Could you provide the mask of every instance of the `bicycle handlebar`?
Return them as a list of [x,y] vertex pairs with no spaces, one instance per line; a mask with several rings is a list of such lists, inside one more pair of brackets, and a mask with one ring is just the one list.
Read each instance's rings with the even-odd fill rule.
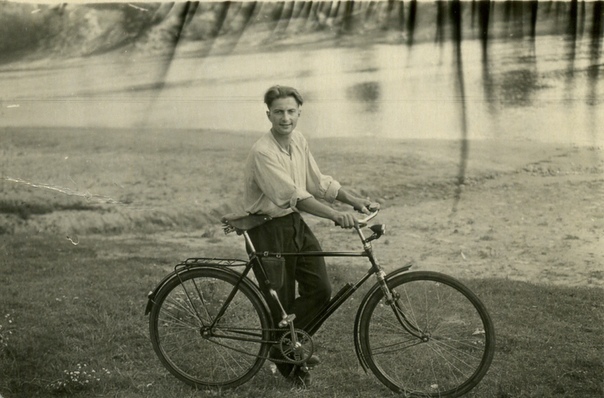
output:
[[379,209],[376,209],[370,214],[365,217],[365,218],[358,220],[359,226],[360,227],[365,227],[368,223],[371,220],[376,217],[379,212]]

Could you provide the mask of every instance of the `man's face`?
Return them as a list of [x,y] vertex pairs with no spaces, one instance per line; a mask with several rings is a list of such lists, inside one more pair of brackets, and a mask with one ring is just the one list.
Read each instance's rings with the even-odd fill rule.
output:
[[288,97],[284,98],[280,98],[273,101],[269,111],[267,111],[267,115],[272,124],[272,130],[274,134],[285,136],[289,135],[295,129],[299,117],[301,113],[301,109],[293,97]]

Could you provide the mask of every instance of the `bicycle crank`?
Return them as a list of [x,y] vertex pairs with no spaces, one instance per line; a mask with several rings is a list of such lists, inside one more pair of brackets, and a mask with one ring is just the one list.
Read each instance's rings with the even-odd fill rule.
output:
[[311,357],[314,352],[314,343],[311,336],[305,331],[295,328],[292,335],[292,331],[285,332],[281,337],[279,341],[279,347],[283,356],[288,362],[299,365],[303,364]]

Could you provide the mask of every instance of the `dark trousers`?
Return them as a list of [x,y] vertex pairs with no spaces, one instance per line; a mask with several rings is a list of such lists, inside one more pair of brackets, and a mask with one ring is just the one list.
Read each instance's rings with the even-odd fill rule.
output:
[[[285,310],[289,314],[293,313],[297,316],[293,324],[298,328],[304,330],[312,319],[331,298],[331,286],[326,270],[324,257],[285,257],[283,284],[279,289],[275,289]],[[297,212],[289,215],[273,219],[260,226],[253,229],[248,232],[257,252],[261,253],[265,251],[276,253],[295,253],[309,251],[321,251],[322,249],[317,239],[302,218]],[[271,299],[262,273],[254,267],[254,272],[258,281],[260,288],[266,297],[276,326],[282,318],[278,305]],[[296,281],[298,285],[298,297],[296,297]]]

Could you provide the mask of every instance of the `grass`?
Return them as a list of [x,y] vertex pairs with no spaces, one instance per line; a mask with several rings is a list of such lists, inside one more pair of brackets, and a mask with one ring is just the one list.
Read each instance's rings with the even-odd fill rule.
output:
[[[179,241],[158,244],[151,235],[117,238],[89,235],[76,245],[56,234],[3,235],[0,252],[0,393],[4,398],[61,396],[78,397],[191,397],[210,396],[233,397],[280,397],[291,389],[280,377],[273,376],[267,366],[249,383],[233,391],[195,391],[168,374],[154,354],[148,337],[147,322],[144,312],[147,292],[168,272],[170,265],[187,256],[187,248]],[[466,280],[490,309],[495,323],[498,341],[497,352],[490,371],[482,382],[469,396],[482,397],[601,397],[604,351],[603,290],[595,288],[568,288],[537,285],[500,279]],[[358,365],[352,343],[353,317],[362,292],[358,292],[351,301],[342,307],[317,335],[317,345],[324,364],[316,374],[314,387],[306,391],[292,390],[293,397],[388,397],[391,393],[371,375],[365,375]],[[362,273],[362,269],[333,266],[331,270],[336,287]],[[210,245],[209,238],[201,239],[200,246]]]
[[[225,150],[212,145],[209,133],[183,131],[170,134],[154,131],[116,130],[108,141],[106,129],[92,129],[85,131],[77,129],[6,129],[0,130],[3,157],[0,184],[0,215],[4,220],[2,233],[13,233],[33,224],[37,230],[72,234],[93,233],[118,233],[132,231],[156,231],[177,225],[182,228],[199,228],[217,218],[215,213],[230,205],[218,203],[210,198],[232,199],[237,196],[239,190],[233,188],[240,178],[241,164],[233,161],[251,145],[250,140],[229,136],[225,139],[233,144],[233,150]],[[36,215],[43,215],[38,226],[32,217]],[[215,169],[216,162],[224,162],[224,168]]]

